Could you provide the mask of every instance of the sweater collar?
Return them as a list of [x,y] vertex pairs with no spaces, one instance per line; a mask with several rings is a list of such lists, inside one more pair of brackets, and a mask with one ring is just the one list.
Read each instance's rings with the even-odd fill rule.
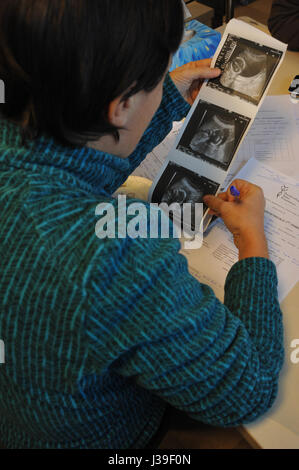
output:
[[22,143],[21,128],[17,125],[1,118],[0,121],[0,168],[4,166],[21,168],[44,174],[50,178],[61,179],[66,185],[70,184],[98,195],[111,195],[120,187],[130,174],[130,167],[129,158],[125,159],[94,149],[88,147],[78,148],[63,146],[47,135],[43,135],[34,140],[28,142],[25,147]]

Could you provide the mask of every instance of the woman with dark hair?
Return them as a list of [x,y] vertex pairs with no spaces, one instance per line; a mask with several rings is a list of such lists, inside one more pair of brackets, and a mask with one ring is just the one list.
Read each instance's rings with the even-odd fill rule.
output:
[[[237,205],[229,193],[204,198],[212,211],[222,217],[234,236],[241,258],[227,276],[224,305],[218,301],[211,289],[191,276],[177,240],[162,238],[134,238],[117,233],[114,238],[98,239],[95,234],[95,211],[100,203],[118,207],[113,194],[147,155],[169,133],[173,121],[185,117],[203,79],[218,76],[220,72],[209,68],[209,61],[190,64],[168,75],[167,68],[182,38],[183,18],[181,0],[0,0],[0,77],[5,83],[5,104],[1,106],[0,132],[1,270],[0,301],[0,337],[5,343],[5,361],[0,370],[0,439],[3,446],[9,448],[140,448],[146,446],[159,428],[167,403],[197,420],[220,426],[233,426],[252,421],[269,409],[277,393],[278,375],[283,361],[282,320],[277,295],[276,267],[269,261],[264,230],[264,199],[261,189],[242,181],[234,182],[241,194]],[[116,210],[115,225],[120,217]]]

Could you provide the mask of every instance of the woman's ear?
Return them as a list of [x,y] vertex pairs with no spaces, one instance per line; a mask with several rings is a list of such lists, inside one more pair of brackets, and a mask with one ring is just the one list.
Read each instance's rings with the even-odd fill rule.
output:
[[134,106],[134,96],[130,97],[124,100],[122,96],[116,98],[109,104],[108,109],[108,117],[110,124],[118,128],[126,127],[133,110]]

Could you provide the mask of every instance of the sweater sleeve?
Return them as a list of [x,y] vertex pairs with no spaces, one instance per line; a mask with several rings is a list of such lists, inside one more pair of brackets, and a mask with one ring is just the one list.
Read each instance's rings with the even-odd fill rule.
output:
[[184,100],[168,74],[167,75],[164,84],[162,101],[160,106],[134,152],[128,157],[130,164],[130,169],[132,173],[140,164],[143,160],[155,147],[161,143],[170,132],[174,121],[180,121],[185,117],[190,109],[190,105]]
[[268,22],[268,26],[271,33],[274,37],[288,44],[289,50],[299,50],[299,0],[274,0],[272,7],[271,13]]
[[[109,260],[109,268],[105,271],[106,287],[100,291],[96,276],[91,284],[93,288],[90,298],[92,307],[88,317],[87,332],[91,354],[100,373],[108,369],[129,379],[197,420],[219,426],[235,426],[252,421],[268,410],[276,397],[279,373],[283,360],[282,317],[277,297],[277,279],[275,266],[270,261],[260,258],[246,259],[234,265],[227,278],[225,305],[218,301],[211,288],[200,283],[189,274],[186,259],[178,253],[180,246],[177,240],[139,240],[123,240],[124,245],[113,251]],[[96,309],[100,295],[102,315]]]

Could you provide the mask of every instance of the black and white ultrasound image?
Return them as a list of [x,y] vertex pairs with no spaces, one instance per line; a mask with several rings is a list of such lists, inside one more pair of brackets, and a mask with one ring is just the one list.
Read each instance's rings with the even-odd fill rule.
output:
[[196,158],[204,160],[226,171],[229,167],[238,146],[250,122],[250,118],[230,111],[202,100],[199,100],[198,104],[177,146],[177,149]]
[[222,74],[218,77],[209,81],[207,86],[231,95],[235,95],[248,102],[258,105],[278,65],[283,53],[281,51],[229,34],[224,44],[216,61],[215,66],[222,70]]
[[195,227],[194,221],[195,217],[194,208],[196,203],[203,203],[203,214],[204,216],[208,208],[203,202],[203,197],[206,195],[211,194],[215,195],[219,188],[219,184],[211,180],[189,170],[176,164],[171,162],[168,165],[160,178],[151,198],[151,202],[160,204],[161,203],[165,203],[169,206],[174,203],[178,203],[183,210],[183,204],[192,203],[191,216],[191,227],[193,231]]

